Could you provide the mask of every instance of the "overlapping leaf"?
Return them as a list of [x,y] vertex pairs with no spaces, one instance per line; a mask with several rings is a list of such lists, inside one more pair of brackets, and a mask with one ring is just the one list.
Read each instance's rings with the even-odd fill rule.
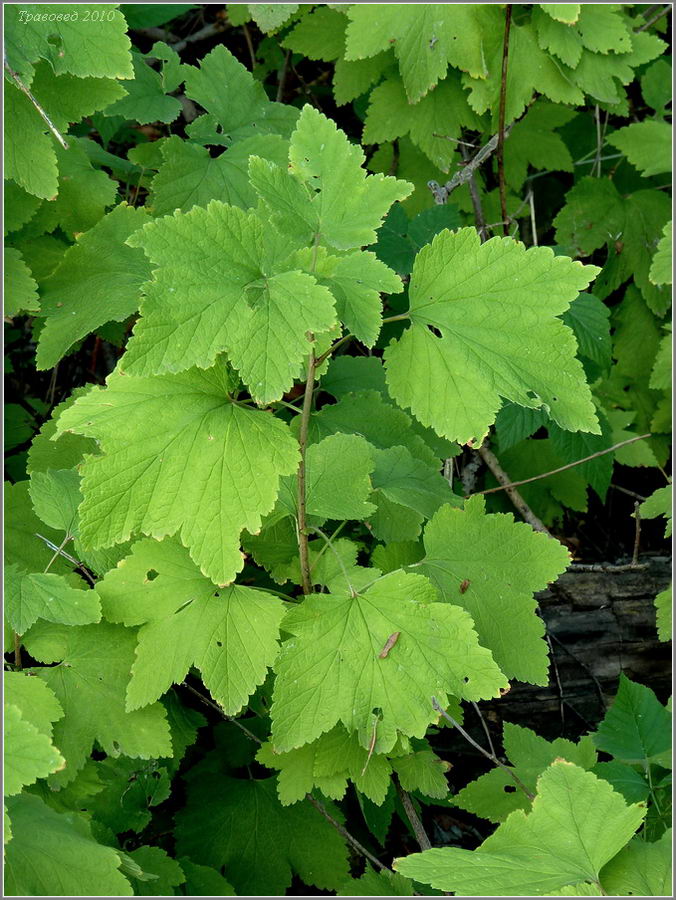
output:
[[80,539],[85,547],[109,547],[139,533],[160,537],[178,532],[200,569],[218,585],[231,581],[244,563],[239,550],[239,534],[243,527],[254,533],[276,498],[279,477],[296,469],[299,451],[284,423],[262,412],[234,405],[228,396],[234,384],[222,362],[207,372],[193,369],[180,375],[133,378],[116,372],[109,377],[106,389],[96,388],[80,398],[58,418],[56,436],[71,431],[98,439],[101,455],[88,457],[81,468],[84,500],[80,510]]
[[495,238],[482,245],[474,228],[441,233],[417,255],[409,290],[411,327],[387,349],[385,357],[389,390],[395,400],[440,434],[461,442],[484,437],[505,398],[531,408],[543,407],[562,428],[598,433],[599,428],[581,364],[575,357],[576,341],[558,317],[598,271],[593,267],[585,267],[565,257],[555,257],[549,248],[526,248],[509,238]]

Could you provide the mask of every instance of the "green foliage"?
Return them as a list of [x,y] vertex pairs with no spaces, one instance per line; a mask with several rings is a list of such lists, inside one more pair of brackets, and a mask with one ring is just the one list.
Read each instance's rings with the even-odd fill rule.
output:
[[[550,527],[604,502],[618,465],[641,468],[641,519],[663,516],[670,536],[671,485],[658,480],[669,462],[671,255],[668,62],[661,20],[644,28],[640,5],[536,4],[513,6],[506,80],[504,166],[489,152],[468,186],[464,164],[497,133],[502,85],[505,9],[499,4],[229,4],[225,11],[205,5],[34,4],[6,9],[5,289],[10,401],[6,410],[6,893],[11,896],[264,896],[315,890],[346,896],[411,896],[431,889],[474,895],[662,895],[669,887],[670,712],[649,688],[621,677],[617,697],[593,733],[575,742],[504,722],[502,765],[463,785],[461,761],[445,759],[444,729],[478,702],[503,696],[513,681],[547,685],[550,655],[535,595],[557,579],[571,561],[564,543],[515,519],[503,494],[480,495],[497,484],[472,452],[488,439],[507,473],[530,508]],[[477,850],[445,846],[389,862],[408,842],[410,805],[428,825],[427,806],[484,819]],[[671,590],[655,597],[659,639],[671,637]],[[389,866],[379,872],[356,861],[360,844]],[[445,177],[452,179],[450,203],[433,202]],[[147,40],[158,25],[167,27],[163,42]]]

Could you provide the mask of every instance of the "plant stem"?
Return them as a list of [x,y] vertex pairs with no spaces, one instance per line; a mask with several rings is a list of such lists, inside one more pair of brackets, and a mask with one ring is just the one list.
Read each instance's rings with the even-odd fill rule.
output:
[[403,788],[396,777],[393,778],[397,792],[421,850],[429,850],[432,846],[428,836],[416,811],[410,796]]
[[354,848],[358,852],[371,862],[379,871],[387,870],[387,867],[374,856],[335,819],[330,814],[319,800],[310,793],[307,793],[306,798],[326,819]]
[[252,732],[237,719],[226,714],[220,706],[212,700],[202,694],[183,680],[182,685],[184,687],[199,699],[202,703],[220,714],[225,720],[234,724],[254,742],[260,745],[264,742],[259,737]]
[[69,145],[57,129],[45,111],[28,88],[17,74],[12,69],[6,61],[4,65],[16,86],[25,94],[61,146],[67,150]]
[[505,11],[505,27],[504,32],[499,112],[497,158],[501,212],[503,223],[503,232],[506,237],[509,233],[509,225],[507,217],[506,200],[506,190],[504,168],[505,111],[506,103],[507,77],[510,29],[511,25],[512,5],[507,3]]
[[307,595],[312,592],[310,574],[306,512],[306,461],[307,441],[315,377],[316,363],[314,349],[312,349],[308,361],[308,369],[299,434],[299,445],[301,458],[297,475],[298,539],[303,594]]
[[14,632],[14,661],[16,670],[21,670],[23,666],[22,664],[21,647],[21,636],[16,632]]
[[450,724],[454,726],[469,743],[483,755],[490,760],[496,765],[504,769],[518,786],[531,801],[534,799],[534,794],[528,790],[528,789],[516,774],[513,769],[501,762],[496,755],[486,750],[472,738],[454,718],[447,713],[434,697],[432,697],[432,705]]
[[671,3],[662,8],[662,10],[641,26],[634,29],[635,32],[641,32],[649,28],[665,15],[671,11]]
[[634,501],[635,533],[635,537],[631,564],[634,568],[638,566],[638,561],[640,545],[641,526],[640,505],[639,501]]
[[509,497],[515,507],[523,517],[534,529],[543,533],[550,534],[543,522],[533,512],[510,481],[508,475],[502,468],[497,458],[485,443],[477,451],[492,473],[501,484],[501,489],[506,490]]
[[382,324],[385,324],[393,322],[402,321],[406,320],[410,318],[410,312],[383,318]]
[[652,436],[648,433],[642,435],[636,436],[616,444],[610,447],[550,471],[515,482],[510,482],[478,493],[488,494],[502,490],[508,490],[515,487],[541,479],[576,466],[600,456],[609,453],[626,445],[651,437]]

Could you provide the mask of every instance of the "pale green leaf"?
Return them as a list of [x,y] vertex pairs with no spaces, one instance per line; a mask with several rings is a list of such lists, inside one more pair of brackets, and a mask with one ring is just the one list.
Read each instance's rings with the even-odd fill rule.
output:
[[671,640],[672,636],[672,586],[656,595],[655,602],[658,634],[660,641],[666,641]]
[[[316,594],[288,613],[282,627],[293,636],[284,643],[275,667],[276,677],[272,711],[272,740],[276,750],[285,751],[310,742],[341,720],[349,731],[358,731],[361,745],[368,748],[372,739],[374,709],[382,709],[382,717],[377,723],[376,752],[384,752],[394,747],[398,732],[421,737],[436,716],[430,700],[434,694],[442,703],[449,692],[471,700],[496,695],[506,683],[493,662],[490,652],[479,646],[470,616],[456,606],[437,603],[435,590],[423,576],[395,572],[376,581],[373,585],[355,596]],[[380,655],[388,639],[399,631],[398,640],[383,659]],[[452,644],[456,650],[451,657],[445,649]],[[409,698],[405,708],[401,705],[402,694]]]
[[22,672],[5,672],[4,678],[5,694],[5,700],[16,706],[21,712],[24,720],[31,723],[39,732],[51,738],[53,729],[53,723],[63,717],[64,713],[54,694],[44,682]]
[[671,143],[671,126],[666,122],[650,119],[630,124],[617,130],[607,137],[607,142],[627,156],[628,161],[637,168],[646,177],[671,172],[672,168]]
[[561,760],[549,767],[538,780],[538,792],[529,815],[517,809],[475,852],[454,848],[433,849],[394,861],[396,870],[409,877],[441,889],[468,896],[500,896],[545,895],[554,890],[586,881],[598,882],[601,869],[626,844],[643,820],[646,810],[638,805],[627,807],[623,799],[604,781],[568,762]]
[[26,721],[18,707],[10,703],[5,703],[4,712],[4,748],[5,754],[4,777],[4,792],[6,797],[20,793],[24,786],[34,784],[38,778],[43,778],[60,769],[65,765],[65,761],[48,737],[39,731],[30,721]]
[[37,364],[40,369],[51,368],[66,354],[74,343],[108,321],[124,321],[138,308],[141,284],[149,277],[150,268],[141,251],[124,245],[125,239],[148,220],[145,211],[120,204],[68,249],[61,264],[42,284],[42,313],[48,317],[41,332],[37,354]]
[[370,58],[355,60],[338,59],[335,64],[333,81],[334,97],[337,105],[343,105],[356,99],[363,94],[373,85],[378,82],[384,73],[393,66],[394,60],[391,51],[386,50]]
[[223,349],[258,403],[279,399],[301,373],[304,359],[312,348],[306,333],[326,333],[335,323],[334,299],[326,287],[319,285],[312,276],[291,267],[288,258],[292,247],[282,235],[271,240],[265,222],[252,211],[247,211],[213,200],[206,209],[200,207],[152,222],[128,241],[132,246],[142,246],[156,267],[142,303],[142,316],[136,326],[124,360],[124,369],[135,375],[185,370],[194,364],[207,369]]
[[419,791],[426,796],[441,799],[447,796],[449,788],[445,775],[450,766],[434,754],[432,750],[423,748],[409,754],[391,760],[392,767],[397,774],[402,787],[408,791]]
[[266,677],[268,668],[277,656],[280,622],[284,615],[284,607],[279,599],[262,591],[235,585],[214,592],[208,599],[192,600],[175,611],[173,615],[151,622],[140,629],[132,675],[127,691],[127,709],[138,709],[157,699],[174,683],[182,682],[192,664],[197,667],[209,692],[228,715],[239,713],[255,689]]
[[510,770],[496,767],[469,784],[452,797],[454,804],[467,811],[496,823],[503,821],[516,809],[530,810],[530,800],[512,777],[513,773],[531,793],[535,792],[537,779],[547,767],[560,758],[587,770],[594,768],[597,756],[590,736],[583,737],[577,744],[562,738],[549,742],[529,729],[507,722],[503,722],[503,744]]
[[54,407],[51,416],[42,426],[39,432],[35,437],[28,452],[27,470],[29,474],[39,473],[45,473],[51,470],[65,470],[72,469],[82,461],[85,453],[95,451],[96,445],[95,440],[72,434],[65,434],[55,441],[51,440],[56,430],[58,418],[63,411],[71,406],[78,397],[86,393],[87,388],[76,388],[66,400]]
[[52,469],[45,472],[34,472],[31,477],[29,490],[34,509],[39,518],[53,528],[64,532],[70,536],[77,535],[77,511],[82,499],[80,491],[80,477],[74,469],[66,469],[60,470]]
[[146,759],[172,755],[169,727],[164,709],[159,703],[133,712],[125,712],[125,692],[132,664],[136,637],[131,630],[106,623],[85,626],[45,625],[38,623],[24,637],[24,644],[32,657],[42,663],[62,662],[57,666],[47,665],[31,670],[52,689],[66,716],[54,725],[54,742],[59,748],[66,761],[66,769],[52,778],[56,784],[65,785],[74,779],[89,755],[96,740],[111,757],[121,754]]
[[38,286],[20,251],[13,247],[4,247],[4,311],[6,316],[12,317],[25,313],[34,313],[40,309],[40,299],[38,295]]
[[71,431],[97,438],[102,455],[87,458],[82,466],[84,502],[80,508],[80,539],[85,546],[109,547],[139,533],[160,537],[178,532],[200,569],[217,584],[227,584],[244,565],[239,549],[239,534],[243,527],[254,533],[275,502],[279,477],[297,469],[298,449],[285,424],[265,413],[237,406],[229,401],[230,379],[222,363],[206,373],[195,369],[180,375],[134,378],[115,373],[109,377],[106,389],[96,388],[63,412],[58,421],[56,436]]
[[445,75],[449,63],[480,79],[486,75],[485,50],[485,36],[499,27],[499,10],[471,4],[450,5],[428,4],[419,7],[391,4],[354,4],[347,9],[350,22],[347,30],[345,56],[347,60],[357,60],[373,56],[393,45],[409,100],[414,104]]
[[577,22],[581,11],[581,4],[567,3],[569,4],[538,4],[552,19],[570,25]]
[[59,4],[57,13],[53,4],[32,4],[30,10],[32,18],[22,17],[20,7],[14,7],[9,11],[6,26],[8,49],[8,60],[14,70],[31,82],[34,64],[39,59],[48,60],[57,76],[66,72],[82,78],[90,76],[129,79],[134,78],[126,20],[116,5],[110,5],[99,19],[92,18],[92,12],[101,13],[101,8],[94,4]]
[[[484,498],[476,496],[465,501],[465,511],[446,505],[439,510],[426,527],[424,538],[426,557],[416,566],[430,578],[446,601],[463,607],[472,615],[481,644],[490,648],[496,661],[508,677],[540,684],[547,684],[548,650],[544,637],[544,625],[535,612],[537,604],[533,594],[557,578],[567,567],[570,556],[563,545],[523,523],[515,523],[511,514],[484,514]],[[469,582],[461,593],[461,584]]]
[[[543,407],[562,428],[600,432],[581,365],[575,357],[576,345],[573,335],[558,318],[597,272],[565,257],[555,257],[549,248],[529,248],[508,238],[495,238],[482,245],[475,228],[455,232],[443,231],[417,255],[409,290],[412,327],[388,347],[385,356],[389,391],[400,405],[411,409],[416,418],[450,440],[482,439],[500,409],[501,397],[531,408]],[[423,368],[417,361],[422,358],[427,362]]]
[[52,572],[59,574],[72,572],[72,565],[59,555],[54,559],[54,552],[42,538],[46,538],[56,548],[62,543],[64,536],[62,532],[54,530],[44,523],[35,515],[29,493],[29,481],[24,481],[13,484],[5,483],[5,564],[14,564],[23,572],[42,572],[50,563]]
[[532,20],[536,28],[540,48],[554,55],[566,65],[572,68],[577,67],[583,52],[582,40],[578,31],[555,17],[541,11],[546,5],[539,4],[540,10],[533,8],[532,15]]
[[98,622],[101,617],[101,609],[99,599],[95,590],[82,590],[74,588],[60,575],[49,573],[22,574],[17,567],[13,566],[7,569],[5,614],[9,623],[18,634],[23,634],[39,619],[70,625],[82,625]]
[[413,886],[410,881],[397,873],[393,873],[386,868],[377,873],[367,862],[366,871],[358,878],[351,878],[342,884],[336,892],[337,896],[359,897],[366,896],[388,897],[393,896],[414,896]]
[[650,281],[654,284],[660,285],[672,283],[672,223],[670,222],[664,226],[663,235],[658,244],[652,262],[649,275]]
[[627,26],[627,21],[624,17],[621,5],[599,3],[595,4],[584,3],[578,5],[579,15],[575,23],[585,48],[595,53],[605,54],[611,51],[620,54],[629,52],[632,48],[630,32]]
[[[178,855],[186,854],[198,863],[212,866],[220,871],[224,866],[227,878],[239,895],[263,896],[284,894],[290,886],[294,872],[306,884],[329,890],[336,888],[348,876],[347,852],[341,836],[307,801],[283,808],[276,797],[275,779],[240,780],[193,770],[186,807],[178,813],[176,831]],[[334,817],[341,814],[331,808]]]
[[40,798],[28,793],[9,799],[7,806],[12,825],[12,838],[5,850],[5,889],[8,896],[54,896],[56,890],[62,896],[133,896],[132,887],[119,870],[121,860],[116,851],[95,841],[85,820],[76,814],[59,814],[50,809]]
[[269,33],[277,31],[299,8],[299,4],[294,4],[272,3],[267,4],[262,3],[248,4],[248,8],[251,16],[263,33]]
[[670,484],[662,488],[656,490],[640,505],[639,510],[641,517],[649,519],[662,515],[666,518],[665,537],[670,537],[672,532],[672,485]]

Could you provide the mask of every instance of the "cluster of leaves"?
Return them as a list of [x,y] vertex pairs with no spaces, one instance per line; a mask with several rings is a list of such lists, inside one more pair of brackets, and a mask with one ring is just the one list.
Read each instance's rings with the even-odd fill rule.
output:
[[[556,246],[527,246],[509,236],[480,242],[467,199],[435,209],[419,178],[451,169],[462,129],[488,136],[497,117],[503,12],[498,5],[396,6],[239,5],[228,9],[232,27],[253,19],[275,50],[333,63],[335,101],[365,112],[363,143],[379,145],[370,156],[312,104],[277,102],[222,42],[190,66],[164,41],[141,54],[126,29],[159,25],[190,7],[32,6],[30,21],[8,7],[6,89],[8,107],[6,315],[30,317],[37,371],[51,370],[93,333],[125,348],[104,386],[79,386],[51,411],[38,402],[10,410],[15,448],[30,443],[7,488],[7,649],[14,661],[6,683],[7,753],[6,891],[11,895],[284,894],[293,880],[341,894],[413,893],[417,882],[468,894],[495,892],[498,867],[503,893],[595,890],[660,893],[666,848],[667,712],[648,689],[626,682],[593,741],[546,743],[527,730],[505,726],[505,753],[528,793],[516,794],[499,768],[450,799],[444,764],[429,741],[443,723],[433,701],[462,722],[462,703],[500,697],[512,678],[542,686],[548,681],[548,647],[534,597],[570,563],[565,547],[477,495],[464,500],[442,474],[443,463],[492,432],[501,459],[512,477],[533,476],[647,431],[651,441],[627,446],[623,464],[659,467],[667,462],[669,242],[667,199],[653,179],[666,169],[641,151],[666,130],[663,42],[617,5],[537,5],[513,22],[507,116],[513,121],[505,172],[513,200],[534,169],[574,170],[572,151],[589,139],[590,112],[570,109],[591,98],[604,129],[628,110],[624,88],[640,65],[643,97],[655,114],[603,136],[626,164],[611,178],[577,179],[556,217]],[[347,791],[357,797],[373,839],[383,844],[397,805],[395,783],[421,803],[451,803],[501,825],[478,851],[433,850],[399,862],[398,871],[350,877],[347,843],[320,810],[340,825]],[[614,461],[611,453],[526,496],[546,521],[586,505],[587,485],[604,498]],[[228,721],[212,728],[188,700],[194,690]],[[645,501],[643,518],[668,513],[670,486]],[[659,597],[659,636],[670,638],[670,599]],[[185,791],[172,825],[161,805]],[[349,339],[364,355],[339,355]],[[614,758],[599,764],[594,747]]]

